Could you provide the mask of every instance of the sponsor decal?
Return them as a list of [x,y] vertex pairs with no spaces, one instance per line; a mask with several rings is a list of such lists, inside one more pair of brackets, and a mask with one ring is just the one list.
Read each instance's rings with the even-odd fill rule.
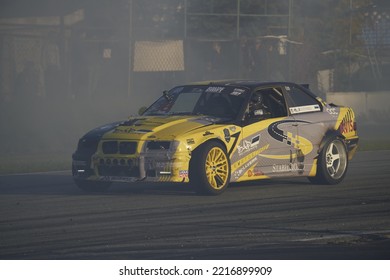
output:
[[253,170],[253,176],[260,176],[264,175],[264,174],[261,169],[261,166],[255,166]]
[[214,133],[209,132],[211,131],[207,131],[202,135],[205,136],[214,135]]
[[188,178],[188,170],[180,170],[179,173],[179,177],[182,178]]
[[304,164],[305,156],[302,150],[301,149],[297,149],[296,152],[296,157],[298,164],[298,170],[299,168],[298,173],[301,174],[302,174],[304,170]]
[[236,127],[234,126],[233,126],[229,128],[231,132],[232,130],[233,134],[236,130]]
[[319,105],[315,104],[317,105],[309,105],[305,106],[291,107],[289,109],[291,114],[305,113],[308,112],[316,112],[321,110]]
[[238,96],[245,92],[245,90],[243,89],[236,88],[233,90],[234,91],[229,94],[233,96]]
[[231,165],[232,170],[236,170],[233,174],[233,178],[237,179],[242,176],[245,172],[247,170],[254,164],[258,161],[258,155],[262,152],[268,149],[269,145],[270,144],[266,144],[266,145],[255,151],[245,156],[239,160],[235,162]]
[[265,174],[261,171],[260,166],[255,166],[252,170],[248,170],[247,174],[249,178],[250,177],[252,177],[261,176]]
[[292,133],[286,132],[280,129],[279,125],[290,123],[309,123],[311,122],[296,120],[283,120],[285,121],[281,121],[275,122],[269,125],[268,130],[269,135],[276,140],[281,142],[285,142],[287,145],[292,146],[298,146],[300,144],[298,138],[299,137],[294,137]]
[[231,139],[231,136],[229,130],[225,128],[223,131],[224,133],[224,137],[226,142],[229,143]]
[[[279,128],[279,124],[280,125],[287,123],[303,123],[310,124],[310,122],[298,120],[286,120],[275,122],[269,125],[268,130],[269,135],[274,139],[283,143],[296,149],[300,149],[303,155],[309,154],[313,149],[313,144],[307,139],[303,137],[294,134],[289,131],[285,131]],[[292,158],[290,154],[281,155],[261,154],[259,156],[267,158],[276,159],[287,159]],[[296,157],[295,153],[293,157]]]
[[258,159],[256,155],[255,157],[250,160],[244,164],[243,165],[241,168],[234,172],[234,178],[237,179],[241,177],[246,171],[247,170],[258,161]]
[[256,143],[257,145],[260,141],[260,135],[256,135],[258,136],[253,137],[251,143],[254,144]]
[[234,149],[239,139],[240,132],[238,132],[236,133],[232,135],[231,134],[231,138],[235,139],[234,140],[234,141],[228,153],[229,155],[230,156]]
[[277,173],[289,172],[298,171],[303,171],[304,166],[301,166],[297,163],[290,163],[288,164],[274,164],[272,167],[272,172]]
[[243,140],[242,144],[237,146],[238,152],[238,154],[241,156],[246,153],[248,153],[256,149],[257,149],[258,145],[260,142],[260,135],[257,135],[250,140],[252,141],[244,140]]
[[208,87],[206,90],[206,92],[217,93],[221,93],[225,88],[226,87]]
[[350,132],[354,132],[355,130],[354,126],[355,126],[353,121],[343,121],[340,125],[339,131],[343,134],[350,133]]
[[339,129],[340,133],[344,134],[353,132],[356,130],[353,113],[351,110],[348,110],[346,114],[340,124]]
[[338,115],[338,112],[336,108],[330,107],[331,108],[326,108],[326,112],[331,115],[333,116]]

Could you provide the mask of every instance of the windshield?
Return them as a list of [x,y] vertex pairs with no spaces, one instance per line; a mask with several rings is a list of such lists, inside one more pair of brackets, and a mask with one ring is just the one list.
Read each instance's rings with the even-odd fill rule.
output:
[[150,116],[155,115],[204,115],[222,118],[233,119],[237,118],[240,111],[245,102],[247,94],[247,90],[244,88],[229,86],[185,86],[174,88],[168,92],[164,92],[163,96],[161,97],[145,111],[144,115]]

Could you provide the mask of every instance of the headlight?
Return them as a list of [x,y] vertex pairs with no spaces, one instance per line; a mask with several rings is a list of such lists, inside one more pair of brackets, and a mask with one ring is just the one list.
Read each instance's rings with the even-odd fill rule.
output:
[[145,143],[144,150],[145,152],[152,151],[156,151],[165,152],[169,151],[170,152],[174,152],[177,148],[179,146],[179,142],[177,141],[148,141]]
[[169,150],[170,148],[171,142],[169,141],[148,141],[146,145],[146,150]]

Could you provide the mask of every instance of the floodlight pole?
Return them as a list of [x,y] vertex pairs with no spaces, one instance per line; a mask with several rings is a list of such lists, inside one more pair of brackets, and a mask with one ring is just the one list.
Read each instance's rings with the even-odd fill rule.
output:
[[[288,9],[289,9],[288,24],[288,38],[291,38],[292,34],[293,13],[292,8],[293,10],[293,0],[289,0],[289,4]],[[292,60],[291,43],[288,47],[288,68],[287,79],[290,80],[291,80],[291,70]]]
[[187,37],[187,0],[184,0],[184,39],[188,38]]
[[127,96],[130,97],[132,96],[133,80],[133,0],[129,0],[128,6],[129,10],[129,21],[128,42],[128,85]]
[[237,17],[236,30],[237,28],[236,32],[236,36],[238,40],[240,37],[240,0],[237,0]]

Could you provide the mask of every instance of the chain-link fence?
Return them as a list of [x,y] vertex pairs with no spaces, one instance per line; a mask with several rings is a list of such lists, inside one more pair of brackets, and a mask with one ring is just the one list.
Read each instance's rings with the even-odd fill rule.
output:
[[[63,143],[73,132],[72,139],[98,124],[124,118],[137,112],[140,107],[148,105],[161,95],[163,91],[175,85],[194,81],[223,79],[282,80],[310,83],[312,89],[318,93],[342,89],[376,88],[383,83],[384,87],[388,85],[386,65],[390,65],[388,46],[388,25],[381,29],[381,37],[373,37],[376,33],[375,24],[368,27],[364,36],[370,43],[367,48],[341,49],[335,48],[323,51],[321,45],[315,44],[308,39],[327,35],[317,33],[316,18],[298,17],[292,4],[303,1],[279,0],[222,0],[218,1],[196,0],[127,0],[105,1],[84,1],[76,6],[78,11],[69,17],[62,15],[62,20],[53,20],[42,17],[35,23],[21,24],[14,20],[8,25],[0,18],[0,126],[0,138],[7,139],[6,135],[19,133],[18,128],[28,125],[31,129],[26,132],[38,139],[34,142],[44,146],[54,142]],[[11,150],[18,142],[11,139],[8,144],[0,147],[4,150]],[[373,73],[382,79],[369,79]],[[372,47],[380,41],[380,49]],[[313,29],[308,35],[309,25],[313,25]],[[21,136],[20,146],[26,143]],[[349,27],[347,19],[344,26]]]

